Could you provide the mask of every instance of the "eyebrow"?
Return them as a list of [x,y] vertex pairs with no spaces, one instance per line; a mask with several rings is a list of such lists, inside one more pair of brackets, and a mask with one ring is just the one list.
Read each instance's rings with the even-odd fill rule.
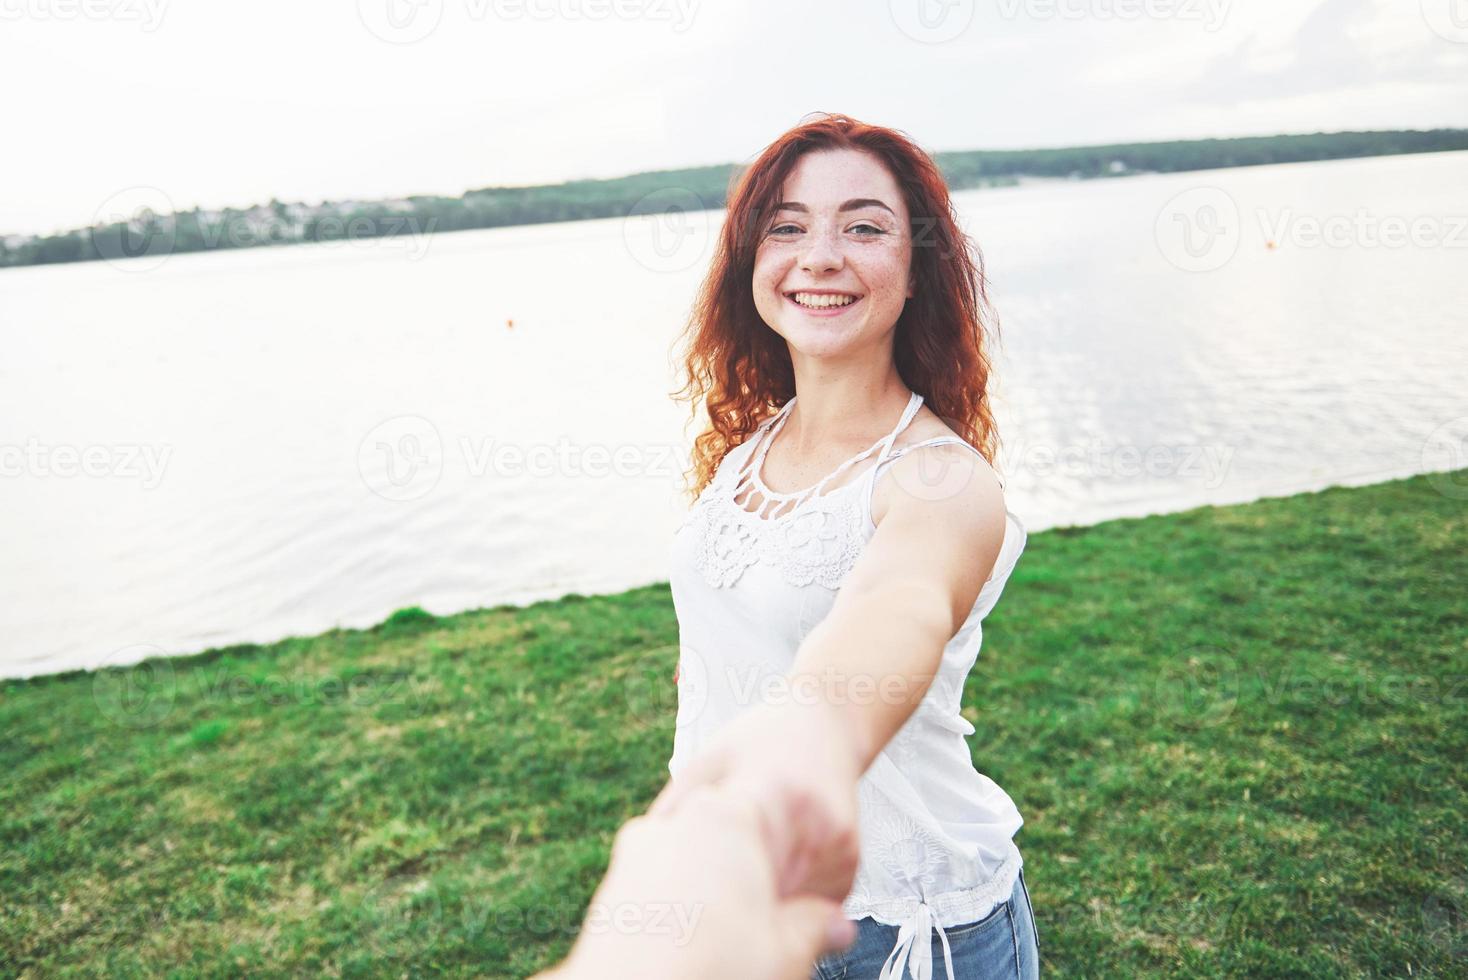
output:
[[[856,210],[869,207],[879,207],[896,216],[892,209],[880,200],[868,198],[856,198],[845,201],[838,209],[838,213]],[[808,213],[809,209],[803,204],[799,202],[780,202],[775,206],[774,211],[792,211]]]

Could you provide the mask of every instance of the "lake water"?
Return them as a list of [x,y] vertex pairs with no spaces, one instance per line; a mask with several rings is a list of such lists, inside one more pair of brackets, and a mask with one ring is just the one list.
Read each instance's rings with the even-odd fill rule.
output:
[[[615,591],[665,578],[668,542],[685,509],[678,490],[694,428],[670,395],[677,386],[672,350],[723,215],[705,211],[670,219],[608,220],[0,272],[0,676],[23,676],[371,624],[410,604],[438,613],[580,592]],[[1033,530],[1468,467],[1468,152],[1025,185],[956,195],[966,225],[983,249],[1002,326],[995,397],[1009,504]],[[1440,490],[1468,499],[1468,489],[1441,477]]]

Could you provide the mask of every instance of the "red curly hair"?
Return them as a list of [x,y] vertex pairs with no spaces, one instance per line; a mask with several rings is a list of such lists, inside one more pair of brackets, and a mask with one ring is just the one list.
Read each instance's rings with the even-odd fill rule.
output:
[[981,251],[958,226],[945,180],[933,159],[902,132],[860,122],[844,115],[823,113],[778,137],[753,163],[732,175],[724,221],[709,270],[699,290],[683,335],[685,384],[673,396],[689,402],[692,417],[702,402],[710,424],[694,441],[691,470],[685,473],[690,501],[695,500],[712,479],[722,459],[795,394],[793,366],[786,341],[763,321],[755,308],[752,280],[762,221],[769,219],[785,179],[801,156],[816,150],[849,149],[873,153],[890,171],[903,192],[910,217],[914,290],[895,326],[894,361],[903,383],[924,397],[925,404],[994,465],[999,442],[987,395],[992,364],[986,351],[986,332],[998,329],[987,299]]

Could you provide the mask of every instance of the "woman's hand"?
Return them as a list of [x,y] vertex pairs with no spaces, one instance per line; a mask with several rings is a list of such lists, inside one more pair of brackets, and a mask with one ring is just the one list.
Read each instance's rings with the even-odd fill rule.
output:
[[841,902],[849,892],[859,863],[857,783],[857,755],[830,704],[815,697],[808,702],[793,700],[778,704],[758,703],[724,726],[677,777],[670,781],[649,809],[649,816],[665,816],[677,811],[689,792],[704,786],[730,787],[756,803],[777,877],[777,895],[811,894]]
[[848,947],[855,937],[855,925],[841,916],[839,902],[812,896],[779,899],[756,804],[729,790],[702,786],[683,794],[676,813],[635,817],[622,826],[614,839],[610,868],[592,899],[587,918],[569,956],[560,966],[537,976],[538,980],[651,980],[696,977],[713,980],[806,980],[817,957]]

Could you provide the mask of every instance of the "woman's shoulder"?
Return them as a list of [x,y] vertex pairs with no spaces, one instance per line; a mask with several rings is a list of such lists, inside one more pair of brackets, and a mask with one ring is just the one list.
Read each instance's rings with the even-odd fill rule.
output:
[[959,452],[967,451],[987,467],[988,463],[975,446],[956,432],[938,416],[924,406],[894,441],[890,455],[896,456],[904,454],[916,446],[933,444]]
[[[895,440],[874,485],[870,503],[873,525],[879,524],[888,509],[893,482],[924,486],[935,476],[920,462],[899,462],[915,455],[929,454],[944,461],[944,481],[958,480],[958,484],[967,487],[979,497],[988,497],[997,520],[1007,508],[1004,498],[1004,480],[981,452],[932,413],[927,413],[929,418],[918,416]],[[947,465],[949,459],[967,475],[960,479]],[[998,487],[997,496],[978,489],[982,483]],[[906,477],[893,475],[906,471]],[[981,476],[977,484],[971,477]],[[917,496],[931,496],[931,491]]]

